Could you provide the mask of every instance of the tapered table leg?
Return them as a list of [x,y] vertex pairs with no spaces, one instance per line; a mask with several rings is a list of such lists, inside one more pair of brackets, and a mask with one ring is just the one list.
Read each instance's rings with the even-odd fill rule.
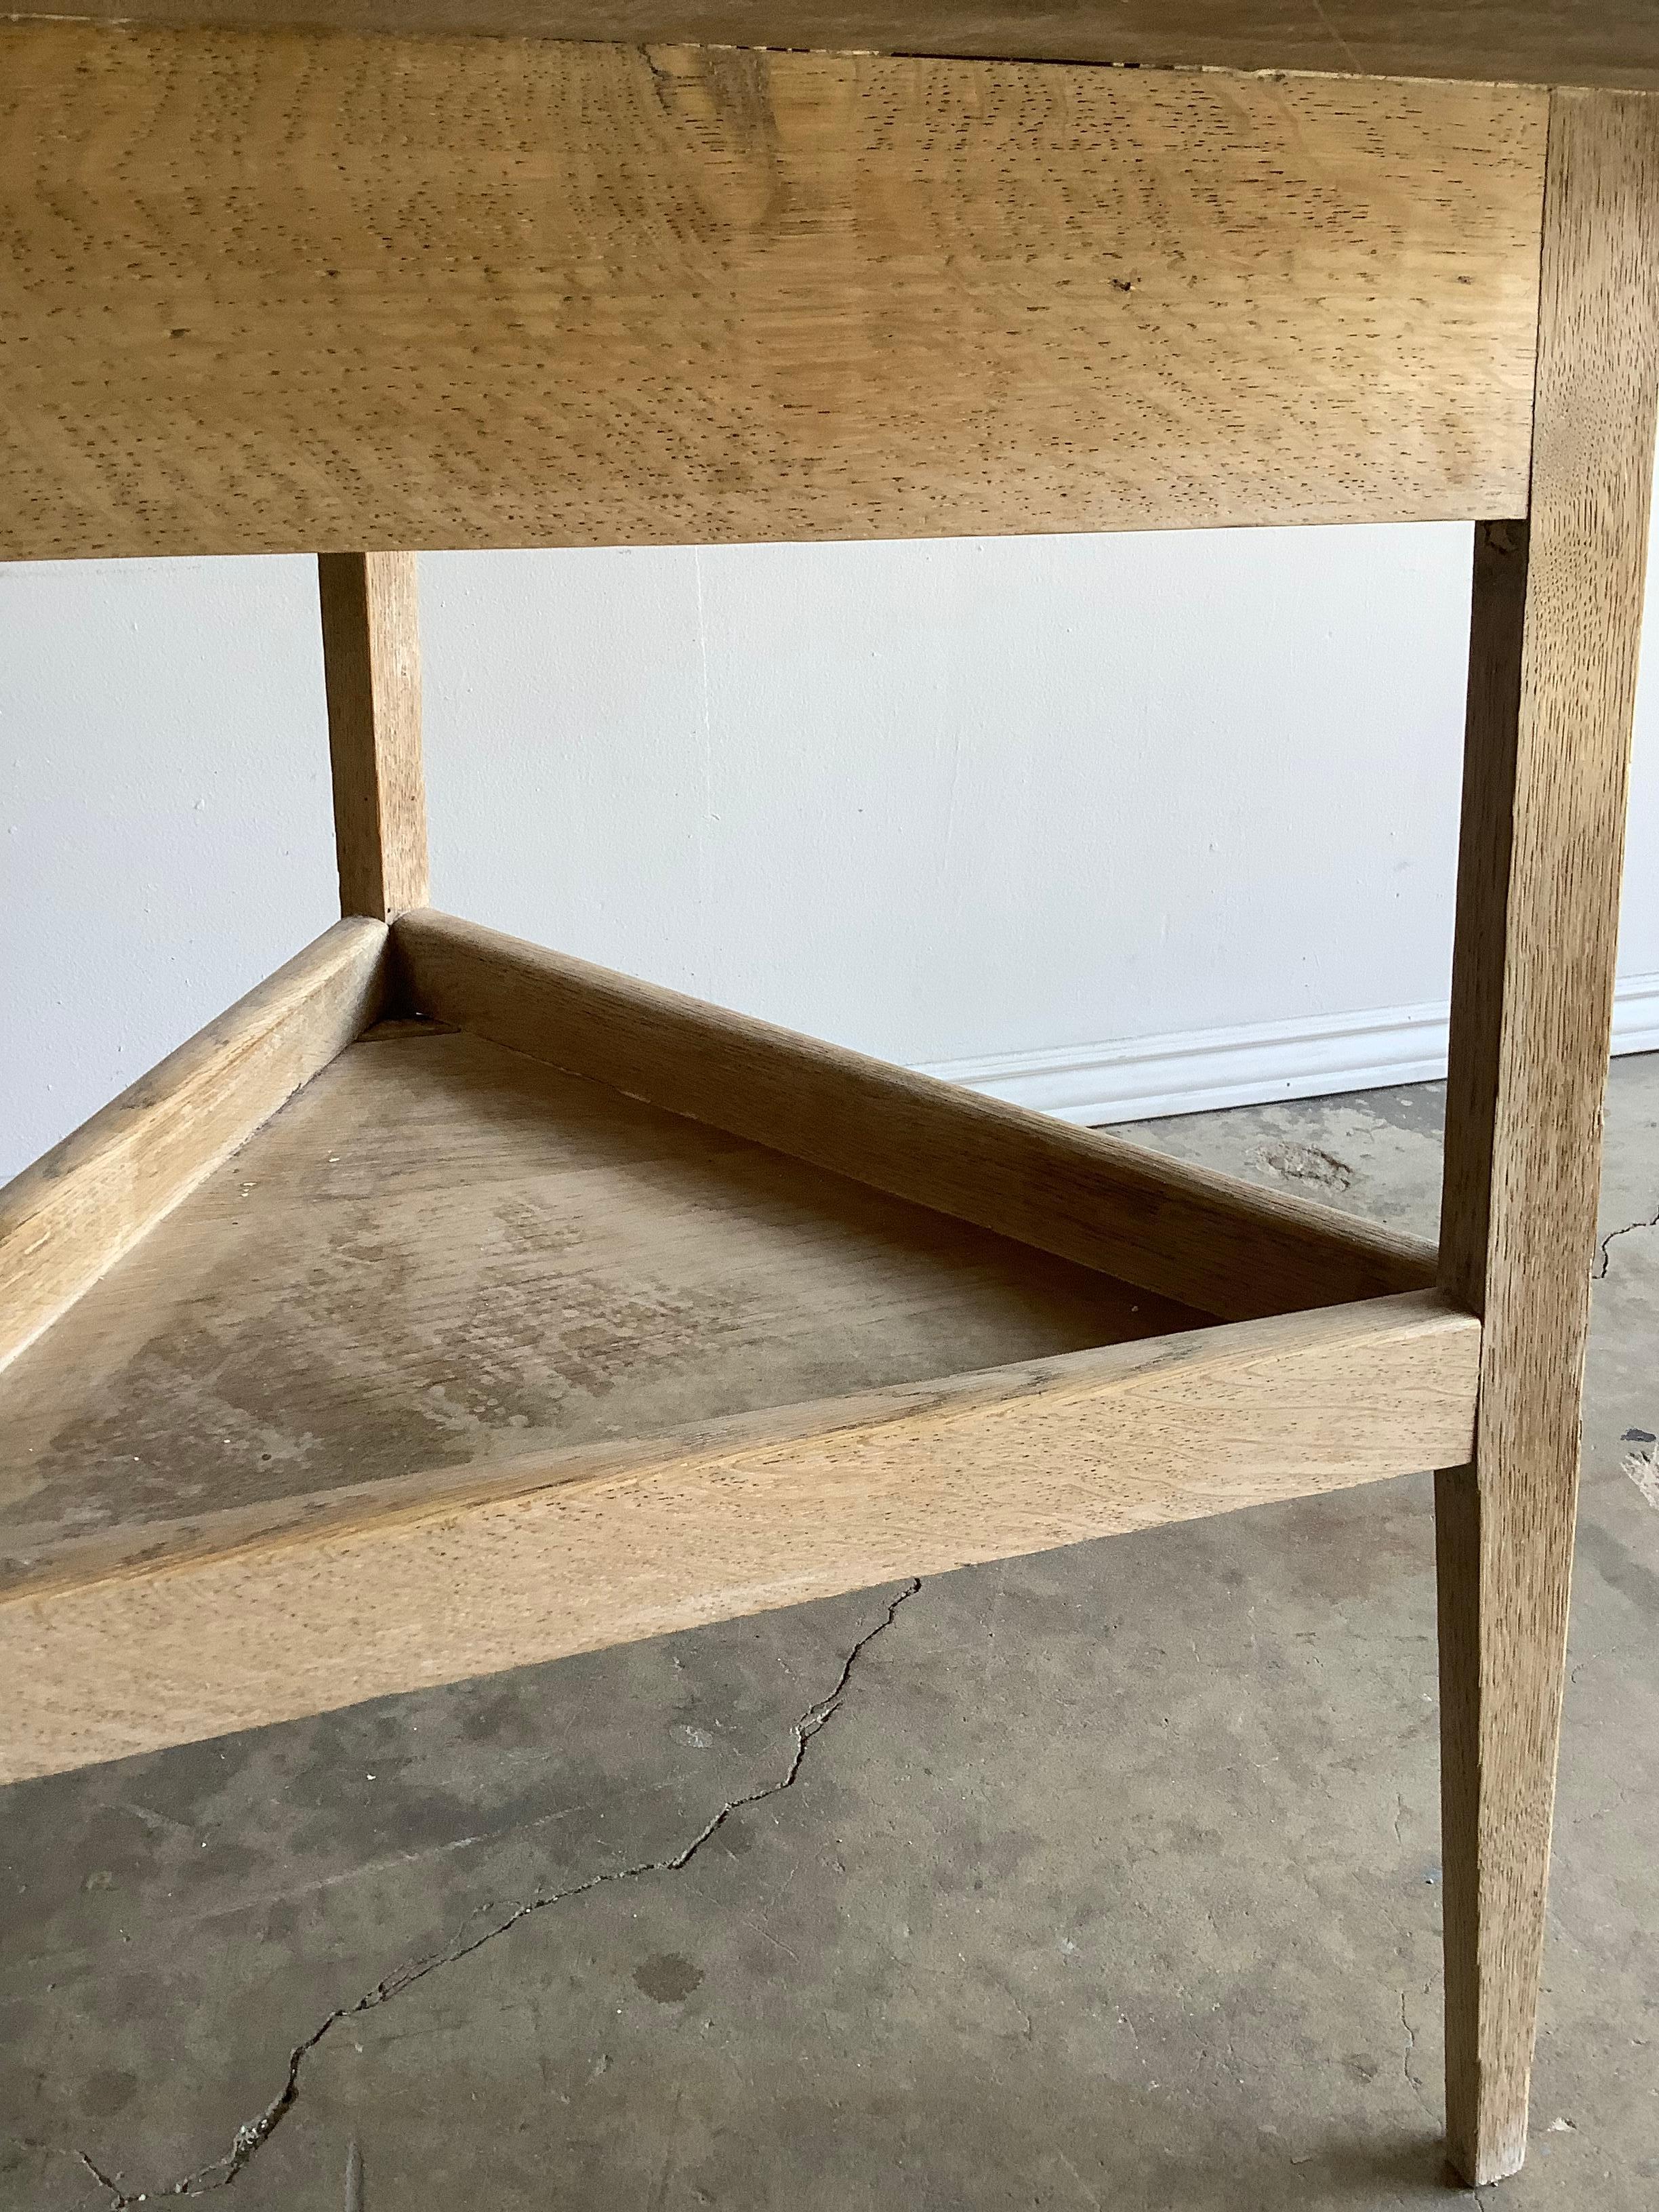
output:
[[1522,2165],[1538,1997],[1578,1461],[1579,1418],[1616,944],[1627,766],[1642,605],[1659,350],[1655,251],[1659,234],[1659,104],[1644,96],[1559,92],[1552,99],[1529,522],[1485,524],[1477,532],[1441,1253],[1445,1287],[1485,1317],[1476,1464],[1437,1477],[1446,1968],[1448,2133],[1452,2160],[1468,2182],[1495,2180]]

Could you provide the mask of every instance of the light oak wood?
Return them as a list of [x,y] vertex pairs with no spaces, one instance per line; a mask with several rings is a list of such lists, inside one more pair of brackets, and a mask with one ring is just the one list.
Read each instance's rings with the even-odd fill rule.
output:
[[15,1778],[780,1606],[877,1582],[1336,1487],[1468,1448],[1480,1327],[1432,1292],[1358,1307],[1208,1330],[757,1418],[628,1453],[625,1448],[504,1469],[493,1493],[334,1501],[334,1519],[252,1536],[226,1550],[0,1603],[0,1668],[9,1686],[0,1717],[0,1779]]
[[10,1361],[374,1017],[382,991],[387,931],[380,923],[357,918],[341,921],[0,1191],[0,1367]]
[[429,886],[421,720],[421,681],[416,556],[396,552],[326,554],[319,557],[319,574],[337,860],[343,913],[390,920],[407,908],[426,904]]
[[0,27],[0,214],[22,317],[0,319],[1,556],[689,542],[1453,518],[1524,511],[1547,96],[1531,89],[1128,72],[933,59],[252,32],[167,32],[40,23]]
[[866,51],[1256,70],[1279,70],[1659,88],[1659,15],[1649,0],[1486,0],[1486,4],[1448,5],[1448,0],[1082,0],[1082,5],[1032,7],[1009,0],[76,0],[72,9],[38,5],[27,12],[156,22],[268,26],[291,21],[394,33],[466,31],[552,38]]
[[402,917],[394,929],[401,969],[413,1006],[494,1041],[750,1140],[1231,1320],[1409,1291],[1434,1280],[1434,1248],[1295,1198],[1280,1196],[1148,1152],[1103,1132],[1083,1130],[425,908]]
[[[1659,125],[1643,99],[1361,74],[1659,85],[1659,11],[1638,1],[1127,0],[1046,11],[816,0],[321,0],[285,27],[286,0],[135,0],[138,14],[240,27],[130,30],[56,20],[0,25],[2,556],[321,550],[343,924],[0,1196],[0,1778],[27,1775],[865,1584],[1437,1464],[1450,2148],[1472,2182],[1513,2172],[1524,2153],[1570,1569],[1588,1278],[1659,356]],[[1426,1249],[427,913],[410,549],[1460,518],[1478,532],[1440,1289]],[[404,1024],[325,1064],[380,1006],[395,944],[417,1004],[480,1035]],[[410,33],[526,31],[535,43]]]
[[1628,757],[1640,630],[1659,356],[1659,102],[1643,97],[1564,93],[1552,105],[1530,526],[1487,529],[1478,537],[1442,1244],[1446,1287],[1486,1318],[1476,1462],[1439,1477],[1449,2131],[1454,2160],[1473,2184],[1499,2179],[1522,2165],[1538,1992],[1578,1462],[1579,1417],[1617,932]]
[[537,1452],[565,1455],[702,1426],[723,1418],[1200,1327],[1204,1316],[1095,1273],[889,1197],[463,1034],[392,1022],[345,1050],[0,1377],[0,1585],[188,1549],[234,1514],[313,1519],[324,1496],[428,1475],[453,1483]]

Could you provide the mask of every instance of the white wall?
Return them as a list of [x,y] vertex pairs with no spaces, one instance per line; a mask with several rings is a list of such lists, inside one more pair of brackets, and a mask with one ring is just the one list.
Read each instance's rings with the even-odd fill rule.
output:
[[[1468,531],[1438,526],[798,548],[428,556],[422,564],[435,901],[485,921],[901,1060],[943,1067],[1083,1118],[1420,1072],[1433,1062],[1446,984],[1468,592]],[[9,862],[0,890],[0,1176],[22,1165],[325,926],[335,911],[313,568],[299,559],[0,567],[0,802]],[[1659,1044],[1659,688],[1644,686],[1622,956],[1625,1042]]]

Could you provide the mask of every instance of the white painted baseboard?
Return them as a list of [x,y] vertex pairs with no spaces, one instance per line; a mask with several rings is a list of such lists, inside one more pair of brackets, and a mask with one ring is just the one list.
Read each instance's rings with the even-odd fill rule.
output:
[[[1332,1094],[1444,1076],[1448,1015],[1443,1005],[1428,1004],[1383,1011],[1152,1036],[1115,1045],[1089,1045],[931,1064],[923,1072],[1075,1124],[1092,1126]],[[1615,1054],[1659,1050],[1659,974],[1625,980],[1617,989],[1612,1042]]]

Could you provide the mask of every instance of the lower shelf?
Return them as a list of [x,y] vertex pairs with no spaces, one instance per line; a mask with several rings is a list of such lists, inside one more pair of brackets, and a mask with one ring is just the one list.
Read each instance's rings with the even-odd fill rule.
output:
[[[42,1772],[918,1573],[1461,1459],[1470,1443],[1479,1326],[1425,1290],[1224,1324],[1174,1299],[436,1021],[394,1018],[351,1042],[77,1296],[0,1374],[0,1778]],[[36,1173],[37,1218],[70,1220],[76,1176],[110,1179],[109,1141]],[[954,1095],[904,1079],[925,1164],[933,1126],[973,1163]],[[215,1095],[211,1069],[192,1064],[192,1095]],[[1068,1175],[1091,1157],[1064,1133]],[[154,1113],[165,1082],[130,1109]]]

